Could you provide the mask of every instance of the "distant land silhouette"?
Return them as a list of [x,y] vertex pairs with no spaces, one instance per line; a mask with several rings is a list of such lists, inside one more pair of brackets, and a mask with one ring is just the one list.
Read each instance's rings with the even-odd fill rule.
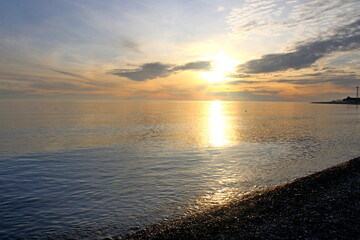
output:
[[329,102],[313,102],[311,103],[320,104],[357,104],[355,105],[360,104],[359,93],[359,86],[357,86],[356,89],[356,98],[353,98],[349,96],[347,98],[343,99],[334,100]]
[[349,96],[348,97],[344,99],[340,99],[327,102],[313,102],[311,103],[320,104],[360,104],[360,98],[353,98]]

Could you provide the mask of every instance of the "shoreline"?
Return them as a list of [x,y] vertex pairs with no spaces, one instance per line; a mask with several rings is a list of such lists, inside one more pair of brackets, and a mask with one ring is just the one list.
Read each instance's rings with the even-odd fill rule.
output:
[[335,104],[350,105],[360,105],[360,102],[309,102],[312,104]]
[[343,163],[275,187],[250,194],[241,199],[232,201],[224,205],[214,207],[188,216],[159,223],[126,235],[112,237],[106,239],[360,239],[360,156]]

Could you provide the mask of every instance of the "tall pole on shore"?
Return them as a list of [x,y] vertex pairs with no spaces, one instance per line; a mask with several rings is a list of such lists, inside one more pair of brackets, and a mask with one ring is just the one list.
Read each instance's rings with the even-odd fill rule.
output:
[[357,101],[359,99],[358,95],[359,91],[359,86],[355,87],[357,88],[357,96],[356,94],[357,97]]

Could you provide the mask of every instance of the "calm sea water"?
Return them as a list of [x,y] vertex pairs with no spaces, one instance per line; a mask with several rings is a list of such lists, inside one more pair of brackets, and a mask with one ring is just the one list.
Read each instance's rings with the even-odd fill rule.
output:
[[360,107],[351,105],[316,105],[305,103],[202,102],[140,101],[103,102],[37,101],[2,101],[0,108],[0,239],[43,238],[50,237],[95,239],[129,231],[157,221],[202,209],[215,204],[222,204],[235,197],[252,190],[281,183],[350,159],[360,155]]

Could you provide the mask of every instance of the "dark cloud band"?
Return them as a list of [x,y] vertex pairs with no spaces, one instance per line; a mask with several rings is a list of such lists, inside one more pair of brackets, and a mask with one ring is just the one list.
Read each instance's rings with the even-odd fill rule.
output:
[[108,73],[118,76],[127,78],[136,81],[143,81],[157,78],[161,77],[165,77],[173,73],[176,73],[181,71],[190,70],[196,71],[203,70],[211,70],[211,62],[207,61],[196,61],[194,62],[190,62],[183,65],[175,66],[158,62],[152,63],[147,63],[140,66],[136,69],[115,69]]
[[190,62],[183,65],[177,66],[172,69],[172,71],[176,71],[193,70],[210,70],[211,68],[211,63],[208,61],[198,61],[194,62]]
[[109,73],[118,76],[127,78],[136,81],[143,81],[160,77],[164,77],[170,74],[169,69],[170,65],[163,64],[158,62],[154,62],[156,63],[147,63],[142,65],[137,69],[132,70],[126,69],[115,69]]
[[335,51],[346,51],[360,48],[360,20],[359,20],[351,24],[337,29],[335,34],[324,40],[312,41],[299,44],[292,52],[277,54],[270,54],[262,56],[262,58],[249,61],[243,64],[238,67],[239,72],[252,73],[265,73],[288,70],[289,69],[302,69],[310,66],[318,60]]

